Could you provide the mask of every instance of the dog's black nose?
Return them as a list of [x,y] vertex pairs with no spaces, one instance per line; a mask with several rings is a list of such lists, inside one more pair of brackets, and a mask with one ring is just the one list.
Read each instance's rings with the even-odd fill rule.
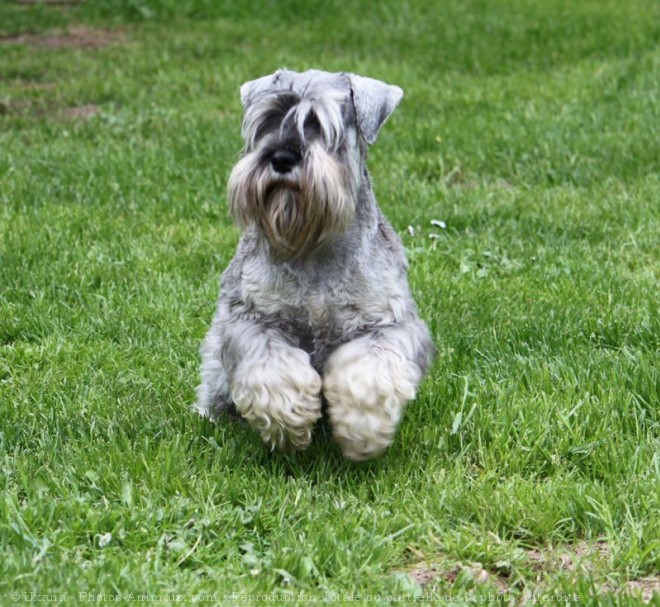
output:
[[290,172],[301,160],[301,155],[294,150],[288,149],[276,150],[271,157],[271,165],[276,172],[283,174]]

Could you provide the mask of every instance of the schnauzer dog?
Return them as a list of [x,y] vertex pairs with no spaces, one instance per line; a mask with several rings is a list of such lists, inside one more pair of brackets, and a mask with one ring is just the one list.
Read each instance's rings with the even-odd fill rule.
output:
[[401,88],[352,74],[312,70],[301,73],[281,70],[242,85],[244,153],[232,171],[228,183],[229,212],[244,231],[235,255],[221,278],[221,293],[213,323],[201,347],[202,365],[196,410],[212,419],[225,412],[238,412],[273,449],[296,450],[309,446],[324,400],[333,434],[346,458],[358,461],[380,455],[391,443],[406,402],[414,398],[417,387],[432,360],[434,348],[426,325],[420,320],[407,283],[407,263],[401,241],[377,205],[366,166],[367,149],[403,95]]

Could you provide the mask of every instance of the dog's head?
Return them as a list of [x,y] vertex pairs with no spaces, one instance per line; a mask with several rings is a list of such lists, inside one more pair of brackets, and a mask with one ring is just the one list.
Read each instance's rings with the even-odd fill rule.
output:
[[363,169],[366,146],[373,143],[382,125],[399,102],[403,94],[400,88],[372,79],[345,73],[331,73],[315,70],[299,73],[281,69],[274,74],[245,83],[240,90],[244,109],[243,134],[245,145],[244,154],[232,171],[228,185],[229,208],[236,222],[243,228],[254,222],[266,237],[275,256],[282,260],[304,257],[346,229],[354,217]]

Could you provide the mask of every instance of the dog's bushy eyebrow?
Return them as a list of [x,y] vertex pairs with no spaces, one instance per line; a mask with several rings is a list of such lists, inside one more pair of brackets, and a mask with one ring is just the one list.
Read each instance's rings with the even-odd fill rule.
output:
[[303,143],[309,133],[320,133],[328,149],[335,149],[340,145],[343,135],[343,93],[325,87],[310,91],[308,96],[301,96],[293,92],[282,92],[266,95],[252,103],[246,110],[244,118],[242,132],[247,150],[254,149],[259,141],[266,135],[279,132],[280,136],[289,128],[294,127]]
[[302,141],[306,141],[306,127],[313,125],[317,128],[310,130],[319,132],[329,149],[336,149],[339,145],[343,136],[342,95],[334,90],[327,89],[318,91],[308,97],[304,97],[294,106],[290,108],[284,119],[283,126],[291,120],[294,124]]
[[256,142],[269,132],[277,132],[284,118],[287,114],[301,99],[293,93],[289,94],[286,93],[273,96],[269,96],[254,103],[246,112],[243,124],[243,136],[247,146],[253,148]]

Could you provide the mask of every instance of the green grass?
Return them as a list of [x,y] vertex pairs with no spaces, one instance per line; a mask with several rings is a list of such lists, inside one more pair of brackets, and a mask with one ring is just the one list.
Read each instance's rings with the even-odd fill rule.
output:
[[[624,592],[632,580],[645,579],[657,588],[660,563],[660,245],[660,5],[654,0],[448,0],[444,2],[247,2],[117,0],[56,7],[0,3],[0,36],[28,35],[21,44],[0,44],[0,605],[28,603],[29,594],[67,596],[70,604],[89,602],[78,593],[129,595],[214,595],[218,604],[249,604],[240,594],[302,595],[340,604],[333,593],[382,594],[372,605],[421,593],[459,596],[455,603],[498,604],[534,591],[577,594],[579,605],[642,604]],[[354,71],[401,85],[407,94],[371,152],[370,165],[379,201],[409,249],[411,284],[438,347],[439,357],[385,457],[362,466],[345,462],[322,427],[309,451],[293,456],[271,454],[247,428],[229,423],[212,425],[189,413],[197,378],[197,349],[212,316],[219,277],[239,238],[226,213],[224,182],[241,146],[239,85],[280,66]],[[43,48],[38,41],[65,27],[116,32],[112,44],[98,48]],[[554,566],[553,556],[598,541],[605,556]],[[412,579],[421,562],[439,573],[423,590]],[[91,104],[99,111],[87,121],[68,117],[66,109]],[[532,557],[539,551],[550,555],[541,569]]]

